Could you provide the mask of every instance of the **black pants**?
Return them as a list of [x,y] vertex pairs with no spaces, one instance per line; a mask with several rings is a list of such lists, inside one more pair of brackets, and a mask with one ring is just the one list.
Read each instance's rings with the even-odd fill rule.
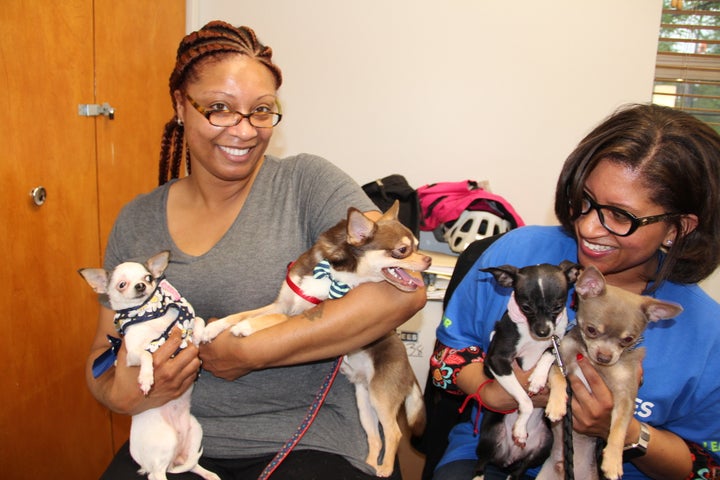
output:
[[[271,480],[367,480],[379,478],[364,473],[354,467],[341,456],[312,450],[293,450],[284,460],[271,476]],[[266,457],[260,457],[240,459],[214,459],[202,457],[199,462],[203,467],[214,472],[224,480],[256,480],[275,455],[270,455]],[[129,451],[129,444],[125,443],[120,449],[109,466],[100,478],[102,480],[146,480],[146,476],[142,476],[137,473],[139,466],[132,458]],[[168,480],[198,480],[200,477],[192,473],[168,474]],[[396,466],[390,480],[402,480],[397,461]]]
[[[432,480],[468,480],[474,477],[477,460],[458,460],[446,464],[436,470]],[[491,464],[487,464],[485,470],[483,480],[504,480],[508,478],[508,473]],[[524,475],[522,480],[535,480],[531,477]]]

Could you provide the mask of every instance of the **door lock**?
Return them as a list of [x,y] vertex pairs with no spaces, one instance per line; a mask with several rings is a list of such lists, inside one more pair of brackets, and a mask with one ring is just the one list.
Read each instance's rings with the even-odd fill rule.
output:
[[101,105],[95,104],[78,104],[78,114],[81,116],[94,116],[92,117],[103,115],[108,117],[108,119],[113,120],[114,118],[115,109],[106,102]]
[[44,204],[47,197],[47,193],[44,187],[40,186],[31,189],[30,195],[32,199],[34,204],[38,206],[42,206]]

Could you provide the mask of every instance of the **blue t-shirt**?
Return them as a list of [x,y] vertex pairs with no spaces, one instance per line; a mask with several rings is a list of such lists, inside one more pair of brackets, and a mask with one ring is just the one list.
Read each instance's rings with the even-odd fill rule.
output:
[[[720,348],[720,305],[695,284],[688,285],[665,282],[651,296],[683,305],[683,312],[674,319],[649,323],[641,345],[647,349],[643,367],[644,382],[638,393],[635,411],[636,418],[658,428],[669,430],[681,437],[704,446],[718,461],[720,449],[720,375],[713,360]],[[558,264],[563,260],[577,261],[577,242],[559,227],[544,227],[532,226],[512,230],[497,241],[479,258],[455,290],[436,332],[439,341],[452,348],[461,349],[475,344],[487,351],[491,331],[506,309],[511,289],[498,287],[492,276],[479,269],[507,264],[520,267],[540,263]],[[439,465],[462,459],[475,459],[478,440],[471,421],[458,425],[451,431],[449,445]],[[648,479],[630,463],[625,463],[623,479]],[[568,315],[573,325],[576,313],[570,309],[571,292],[568,298]]]

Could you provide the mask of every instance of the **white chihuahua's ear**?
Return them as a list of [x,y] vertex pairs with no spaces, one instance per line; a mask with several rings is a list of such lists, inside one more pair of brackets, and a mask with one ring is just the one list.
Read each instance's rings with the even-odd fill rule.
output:
[[77,271],[87,282],[93,289],[96,292],[100,294],[107,294],[108,273],[103,269],[97,268],[85,268]]
[[348,211],[347,224],[347,243],[356,246],[362,245],[365,241],[373,235],[376,228],[375,222],[366,216],[361,212],[352,206]]
[[146,263],[148,270],[153,276],[155,278],[159,278],[167,267],[169,262],[170,252],[168,251],[163,251],[149,258]]
[[598,269],[592,265],[585,268],[578,278],[575,285],[576,292],[582,297],[594,297],[602,295],[606,290],[605,285],[606,285],[604,277]]
[[649,297],[648,297],[642,308],[649,321],[655,321],[673,318],[680,314],[684,310],[681,306],[675,303],[659,300]]

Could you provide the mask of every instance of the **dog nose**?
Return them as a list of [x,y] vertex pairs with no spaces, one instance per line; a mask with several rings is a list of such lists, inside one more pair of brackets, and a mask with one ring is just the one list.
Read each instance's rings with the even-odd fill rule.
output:
[[612,355],[609,355],[601,352],[597,352],[596,357],[597,363],[605,365],[609,364],[612,360]]
[[545,338],[549,337],[552,331],[550,326],[546,324],[542,324],[544,325],[539,325],[535,326],[534,330],[536,335],[540,338]]
[[135,285],[135,289],[137,293],[144,293],[147,287],[146,284],[142,283],[139,283]]

